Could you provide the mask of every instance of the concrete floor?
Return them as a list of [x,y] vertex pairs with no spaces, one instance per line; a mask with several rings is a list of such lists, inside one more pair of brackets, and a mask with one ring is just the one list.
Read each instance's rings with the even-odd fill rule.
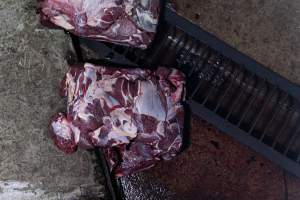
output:
[[[56,149],[49,138],[47,128],[50,116],[59,110],[64,110],[64,102],[58,95],[58,88],[59,82],[67,69],[64,56],[69,44],[68,39],[62,31],[45,29],[39,25],[35,12],[35,0],[16,1],[12,0],[0,0],[0,129],[0,200],[33,200],[60,199],[69,200],[78,199],[83,200],[92,199],[91,196],[98,199],[106,199],[105,194],[104,181],[94,155],[85,151],[79,151],[72,155],[66,156]],[[300,83],[300,44],[299,40],[300,26],[300,2],[296,0],[285,1],[281,0],[266,1],[262,0],[225,1],[215,0],[203,1],[187,0],[179,2],[179,12],[231,44],[292,81]]]
[[242,52],[248,55],[272,70],[280,74],[293,82],[300,84],[300,0],[238,0],[240,1],[232,0],[176,0],[178,12],[183,16],[189,19],[228,43]]
[[105,196],[102,177],[94,156],[86,151],[80,151],[72,155],[66,156],[54,146],[48,136],[48,127],[49,119],[56,111],[64,109],[64,103],[58,95],[58,84],[67,69],[64,57],[68,42],[67,38],[62,31],[48,30],[40,26],[35,13],[35,0],[24,0],[20,1],[10,0],[0,0],[0,107],[0,200],[29,200],[60,199],[69,200],[78,199],[82,200],[96,198],[102,200]]

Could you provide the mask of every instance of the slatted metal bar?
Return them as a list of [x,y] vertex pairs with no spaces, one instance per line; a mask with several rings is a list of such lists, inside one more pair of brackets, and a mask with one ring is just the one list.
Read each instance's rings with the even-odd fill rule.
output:
[[262,107],[257,116],[249,131],[249,133],[252,133],[257,123],[261,117],[261,116],[265,110],[268,103],[270,99],[271,99],[275,92],[277,88],[275,87],[274,86],[271,92],[268,96],[264,102]]
[[[283,108],[282,107],[282,106],[274,108],[276,109],[274,114],[273,114],[271,118],[268,122],[261,136],[260,141],[262,141],[267,133],[269,131],[267,131],[270,127],[274,121],[275,119]],[[288,98],[288,94],[286,94],[284,98],[284,100],[285,102]]]
[[[259,92],[254,92],[254,94],[252,94],[252,96],[251,100],[248,104],[245,110],[242,114],[238,123],[237,124],[238,127],[240,127],[246,116],[249,112],[250,108],[254,105],[253,104],[256,100],[259,94]],[[255,74],[253,74],[253,79],[255,79]],[[252,90],[254,90],[254,87],[252,87]]]
[[[202,104],[206,104],[211,95],[217,86],[215,83],[212,87],[210,87],[205,99],[204,100],[202,103]],[[212,81],[218,72],[216,71],[213,75],[212,79]]]
[[284,119],[284,122],[282,126],[276,135],[273,142],[271,146],[272,146],[272,148],[276,147],[274,146],[279,142],[277,141],[280,136],[285,129],[289,122],[290,118],[292,114],[292,110],[291,112],[289,109],[287,117]]
[[[229,111],[226,116],[225,119],[228,120],[228,119],[232,114],[238,103],[243,94],[243,90],[241,86],[240,85],[239,91],[239,95],[238,93],[237,97],[232,104],[229,110]],[[246,79],[245,71],[242,72],[243,76],[242,81],[245,79]]]
[[217,104],[216,109],[215,107],[214,112],[218,112],[219,108],[220,108],[221,104],[225,98],[228,94],[234,83],[236,78],[238,77],[239,73],[239,71],[235,70],[233,76],[229,85],[225,91],[222,97],[220,98],[218,103]]
[[291,146],[295,141],[298,136],[299,138],[300,130],[300,126],[299,126],[292,135],[288,142],[288,143],[284,152],[284,155],[288,155],[287,154]]

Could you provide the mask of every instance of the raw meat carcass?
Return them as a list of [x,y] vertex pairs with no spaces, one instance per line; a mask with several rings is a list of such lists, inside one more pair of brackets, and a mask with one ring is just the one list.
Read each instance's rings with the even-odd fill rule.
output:
[[149,70],[135,69],[126,69],[97,66],[88,63],[83,66],[72,67],[65,76],[62,82],[61,92],[62,96],[67,97],[67,114],[59,113],[54,116],[50,124],[51,134],[57,146],[66,153],[72,153],[80,146],[87,149],[94,148],[102,148],[104,151],[111,169],[118,176],[122,176],[151,167],[159,160],[168,160],[175,156],[179,151],[182,144],[182,133],[184,117],[184,111],[182,103],[185,94],[184,83],[185,83],[183,74],[176,69],[159,68],[153,72]]
[[41,22],[45,25],[55,25],[65,29],[75,34],[75,35],[111,42],[128,45],[136,47],[145,48],[150,44],[154,36],[158,22],[160,9],[160,0],[38,0],[39,4],[39,10],[41,18]]

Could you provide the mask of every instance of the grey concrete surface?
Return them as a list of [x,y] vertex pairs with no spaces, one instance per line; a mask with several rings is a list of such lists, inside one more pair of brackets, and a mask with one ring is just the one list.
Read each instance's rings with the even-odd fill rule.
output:
[[226,0],[175,0],[177,3],[177,8],[179,13],[225,41],[242,52],[248,55],[272,70],[280,74],[293,82],[300,84],[300,0]]
[[32,200],[61,199],[68,200],[105,199],[104,180],[93,155],[85,151],[79,151],[75,154],[66,156],[55,147],[48,135],[48,125],[50,117],[59,110],[64,110],[64,102],[58,95],[59,82],[67,69],[64,57],[68,43],[68,39],[62,31],[46,29],[40,26],[35,11],[35,0],[24,0],[20,1],[10,0],[0,0],[0,107],[0,200]]

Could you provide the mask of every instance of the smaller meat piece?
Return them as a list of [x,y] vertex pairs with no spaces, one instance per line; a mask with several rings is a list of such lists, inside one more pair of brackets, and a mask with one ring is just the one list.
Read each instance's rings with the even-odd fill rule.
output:
[[87,63],[82,67],[72,67],[65,76],[61,84],[61,95],[68,98],[67,113],[58,113],[52,119],[50,125],[51,134],[57,147],[67,153],[75,152],[78,146],[88,149],[95,148],[103,148],[112,171],[118,176],[122,176],[152,167],[158,160],[169,160],[179,152],[182,144],[182,135],[184,116],[184,110],[182,104],[185,94],[184,83],[184,77],[182,73],[174,69],[160,68],[153,72],[149,70],[135,69],[125,69],[96,66]]
[[39,4],[39,11],[42,24],[52,27],[57,26],[67,30],[72,33],[79,36],[126,45],[142,48],[146,48],[150,44],[154,37],[158,22],[160,10],[160,0],[77,0],[38,0]]

